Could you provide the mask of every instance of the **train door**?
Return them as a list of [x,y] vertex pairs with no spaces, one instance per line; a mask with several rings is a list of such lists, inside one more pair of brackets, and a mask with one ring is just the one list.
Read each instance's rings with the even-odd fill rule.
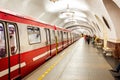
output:
[[46,43],[48,54],[49,52],[49,57],[48,58],[52,57],[51,56],[51,39],[50,30],[49,29],[45,29],[46,35]]
[[19,47],[18,38],[18,33],[17,26],[16,24],[8,23],[4,22],[3,25],[1,22],[0,25],[0,66],[1,70],[0,70],[2,75],[0,76],[3,77],[4,80],[8,80],[6,79],[10,80],[13,79],[18,78],[19,75],[20,77],[20,60],[19,49],[20,51]]
[[60,41],[60,37],[61,39],[59,32],[58,30],[56,34],[57,34],[57,48],[58,48],[60,44],[59,45]]
[[62,48],[64,48],[63,45],[64,45],[63,38],[63,32],[61,30],[61,36]]
[[71,45],[72,41],[71,38],[72,40],[71,36],[71,32],[70,34],[70,43]]
[[18,32],[18,28],[16,24],[12,23],[7,23],[7,30],[8,34],[7,32],[8,36],[8,42],[9,42],[8,46],[8,50],[10,62],[9,61],[10,65],[10,78],[14,79],[12,80],[20,79],[20,46]]
[[67,36],[67,47],[69,45],[69,41],[68,32],[66,32]]

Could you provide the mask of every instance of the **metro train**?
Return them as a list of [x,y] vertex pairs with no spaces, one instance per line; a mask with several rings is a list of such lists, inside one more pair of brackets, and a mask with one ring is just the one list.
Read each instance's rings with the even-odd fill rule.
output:
[[47,60],[54,56],[59,52],[74,42],[78,40],[80,36],[77,34],[65,29],[54,26],[48,24],[42,23],[34,19],[9,12],[4,10],[0,10],[0,80],[19,80],[34,70],[42,64]]

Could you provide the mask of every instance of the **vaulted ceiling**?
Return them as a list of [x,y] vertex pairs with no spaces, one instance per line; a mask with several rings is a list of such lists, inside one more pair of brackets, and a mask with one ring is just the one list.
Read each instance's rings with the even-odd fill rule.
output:
[[[103,38],[107,37],[107,39],[115,40],[116,41],[120,39],[120,35],[118,35],[118,31],[120,23],[118,21],[120,18],[119,13],[120,15],[120,7],[119,9],[120,4],[120,0],[57,0],[54,2],[53,2],[49,0],[10,0],[1,0],[0,3],[0,8],[3,9],[11,11],[22,15],[27,16],[34,18],[39,21],[45,23],[57,26],[57,27],[61,27],[69,29],[74,31],[75,32],[83,33],[87,34],[94,35],[94,34],[101,38]],[[107,23],[108,25],[105,24]]]

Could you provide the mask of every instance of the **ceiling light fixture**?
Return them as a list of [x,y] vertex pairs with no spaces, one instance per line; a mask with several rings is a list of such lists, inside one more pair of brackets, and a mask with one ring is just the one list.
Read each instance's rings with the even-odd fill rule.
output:
[[70,10],[68,3],[67,5],[67,9],[65,11],[61,12],[60,11],[59,17],[62,18],[68,18],[73,16],[74,14],[74,12]]

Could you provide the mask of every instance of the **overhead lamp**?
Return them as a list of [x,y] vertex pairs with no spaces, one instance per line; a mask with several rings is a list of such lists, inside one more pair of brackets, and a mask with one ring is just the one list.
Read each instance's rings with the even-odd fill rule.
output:
[[60,13],[59,18],[68,18],[72,17],[74,13],[69,11],[70,12],[67,11],[65,12]]
[[50,0],[50,1],[55,3],[55,2],[59,0]]
[[74,12],[70,10],[68,3],[67,5],[67,9],[59,14],[59,17],[62,18],[69,18],[73,16],[74,14]]

